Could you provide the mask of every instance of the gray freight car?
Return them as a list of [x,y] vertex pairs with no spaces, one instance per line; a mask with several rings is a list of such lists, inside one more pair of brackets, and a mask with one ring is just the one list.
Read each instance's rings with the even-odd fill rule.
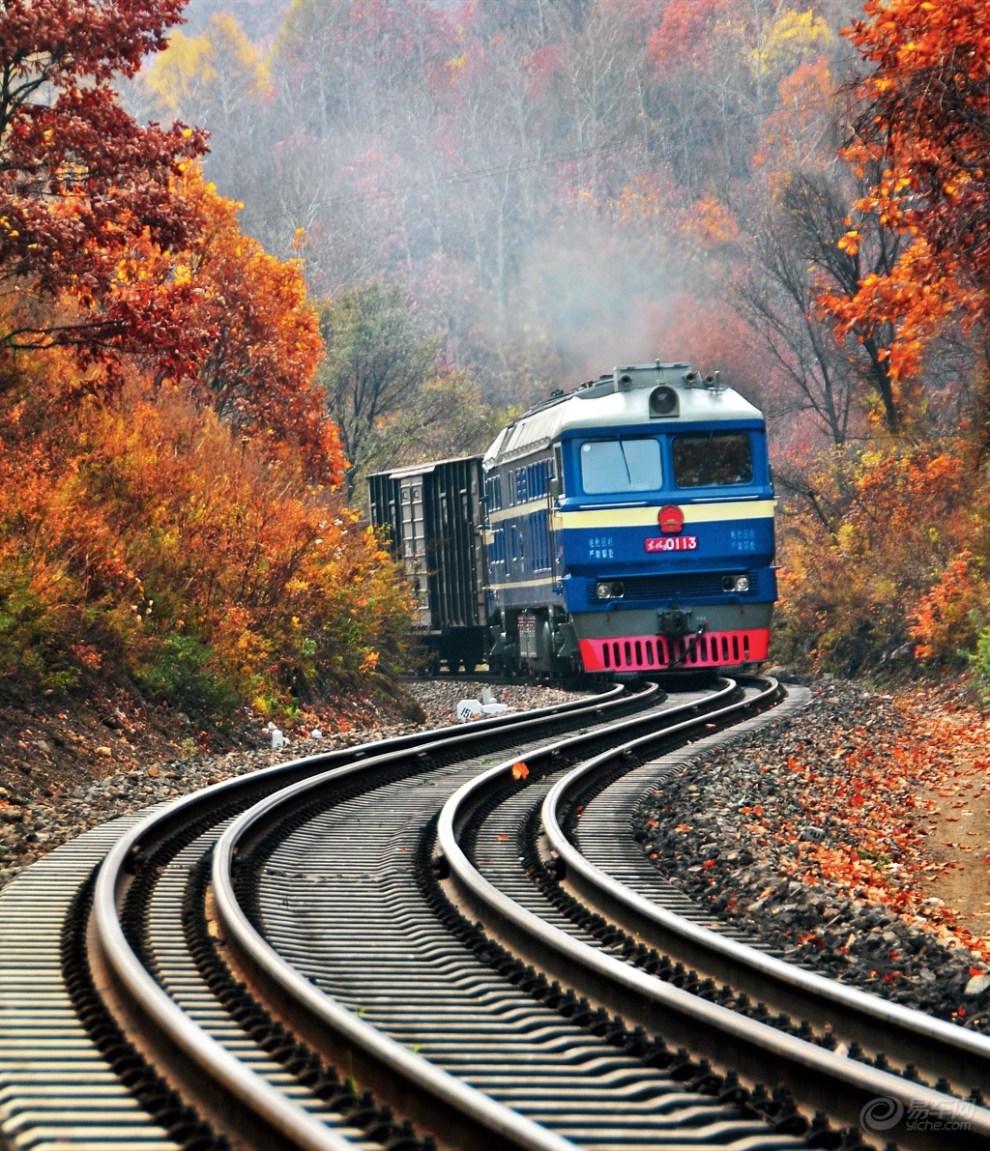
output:
[[403,565],[416,597],[415,633],[425,650],[424,663],[431,668],[471,672],[487,659],[487,629],[484,552],[482,535],[484,486],[480,457],[473,456],[415,465],[368,476],[372,524],[387,528],[393,553]]

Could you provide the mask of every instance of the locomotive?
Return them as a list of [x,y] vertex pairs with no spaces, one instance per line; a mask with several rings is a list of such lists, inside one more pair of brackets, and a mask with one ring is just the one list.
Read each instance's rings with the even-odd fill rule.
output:
[[571,391],[557,391],[502,429],[484,456],[441,461],[376,474],[368,478],[372,523],[386,529],[417,594],[417,630],[434,668],[471,671],[485,661],[493,671],[547,675],[582,673],[618,678],[667,673],[735,671],[756,667],[768,657],[772,608],[776,598],[773,487],[763,415],[715,374],[703,376],[684,363],[624,365]]

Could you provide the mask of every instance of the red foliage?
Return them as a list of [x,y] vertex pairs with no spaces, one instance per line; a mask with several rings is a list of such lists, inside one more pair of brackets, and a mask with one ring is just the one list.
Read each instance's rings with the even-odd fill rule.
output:
[[661,70],[686,61],[708,58],[718,25],[723,22],[737,18],[738,6],[731,0],[670,0],[665,9],[660,25],[649,34],[648,43],[650,57]]
[[[862,170],[874,163],[881,175],[859,208],[876,216],[882,224],[913,238],[896,268],[890,275],[866,277],[856,297],[847,302],[830,301],[846,330],[853,330],[865,315],[884,316],[901,327],[891,354],[893,376],[906,376],[917,369],[924,344],[946,316],[957,309],[971,321],[986,323],[990,316],[990,186],[985,158],[990,150],[990,92],[986,63],[990,49],[990,25],[984,0],[953,0],[952,5],[935,5],[923,0],[871,0],[864,6],[868,20],[855,23],[850,37],[875,69],[859,89],[866,108],[858,123],[859,139],[847,154]],[[859,239],[852,231],[843,243],[854,254]]]
[[[12,346],[33,347],[72,343],[82,349],[84,362],[102,362],[106,340],[125,340],[135,317],[111,303],[119,261],[147,239],[165,250],[183,243],[198,229],[198,219],[170,182],[184,161],[205,151],[205,134],[180,125],[140,127],[120,106],[110,81],[115,74],[133,75],[146,52],[163,47],[165,29],[177,22],[184,0],[7,0],[0,11],[0,58],[6,79],[0,94],[0,282],[29,281],[34,293],[51,297],[64,292],[79,300],[86,311],[64,323],[37,324],[24,314],[0,333],[0,340]],[[145,340],[155,340],[162,332],[144,331]]]

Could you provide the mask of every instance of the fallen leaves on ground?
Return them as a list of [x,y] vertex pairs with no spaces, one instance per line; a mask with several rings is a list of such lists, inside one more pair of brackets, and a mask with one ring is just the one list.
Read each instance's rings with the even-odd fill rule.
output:
[[[990,961],[990,939],[961,925],[957,911],[931,895],[931,879],[959,865],[958,855],[983,846],[978,822],[947,835],[945,824],[967,823],[977,810],[985,812],[990,791],[990,724],[975,713],[936,707],[922,693],[897,698],[896,705],[906,722],[902,730],[881,733],[861,725],[843,733],[843,745],[824,758],[820,744],[796,747],[783,763],[783,772],[792,777],[786,794],[798,803],[781,819],[781,811],[768,803],[743,806],[747,830],[777,846],[782,873],[813,887],[828,882],[844,889],[853,897],[886,905],[899,914],[918,916],[944,941],[955,940]],[[781,766],[763,763],[760,772],[779,771]]]

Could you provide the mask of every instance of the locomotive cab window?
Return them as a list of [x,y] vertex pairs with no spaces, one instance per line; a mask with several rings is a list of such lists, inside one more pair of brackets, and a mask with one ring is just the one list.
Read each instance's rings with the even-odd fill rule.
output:
[[583,490],[589,494],[620,494],[655,491],[661,487],[662,473],[659,441],[651,438],[593,440],[582,443],[580,451],[581,478]]
[[732,432],[703,432],[673,436],[672,450],[674,481],[681,488],[748,484],[753,482],[753,464],[750,438],[746,433]]

